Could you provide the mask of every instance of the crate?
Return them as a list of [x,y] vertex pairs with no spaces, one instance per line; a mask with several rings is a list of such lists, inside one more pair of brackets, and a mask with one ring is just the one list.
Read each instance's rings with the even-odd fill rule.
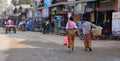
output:
[[91,29],[91,32],[92,36],[101,36],[102,32],[102,29],[98,28],[96,29]]

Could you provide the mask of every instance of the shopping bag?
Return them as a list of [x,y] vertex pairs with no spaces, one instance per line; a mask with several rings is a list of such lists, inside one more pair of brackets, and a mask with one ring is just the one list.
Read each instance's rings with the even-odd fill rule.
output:
[[69,44],[68,43],[68,36],[64,36],[63,43],[65,45]]

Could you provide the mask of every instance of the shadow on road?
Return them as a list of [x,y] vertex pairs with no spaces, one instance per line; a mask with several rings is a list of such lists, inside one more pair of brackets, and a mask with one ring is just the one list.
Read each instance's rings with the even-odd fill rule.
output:
[[[35,41],[31,41],[27,40],[25,41],[21,41],[16,44],[15,43],[15,47],[13,44],[13,47],[7,51],[6,50],[6,54],[10,55],[8,56],[6,61],[89,61],[87,60],[92,61],[113,61],[114,58],[112,57],[117,57],[117,60],[120,56],[120,55],[117,54],[119,53],[114,53],[117,51],[115,50],[103,48],[93,48],[96,50],[92,52],[87,52],[83,50],[83,47],[75,47],[75,51],[72,53],[68,53],[69,49],[66,49],[68,48],[62,45],[51,42],[47,42]],[[118,50],[120,51],[119,48]],[[109,51],[110,50],[112,51]]]

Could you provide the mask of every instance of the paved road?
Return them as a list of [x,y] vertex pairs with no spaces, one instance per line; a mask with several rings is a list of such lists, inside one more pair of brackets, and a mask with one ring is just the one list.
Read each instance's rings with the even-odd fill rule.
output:
[[83,41],[76,37],[75,42],[75,51],[72,53],[68,53],[69,50],[66,45],[65,47],[63,44],[63,36],[61,36],[50,34],[46,34],[44,35],[38,32],[20,32],[20,31],[15,34],[13,33],[8,34],[4,34],[4,32],[1,28],[0,31],[0,47],[1,45],[0,52],[0,61],[120,61],[120,41],[112,40],[93,40],[93,50],[92,52],[88,52],[84,51]]

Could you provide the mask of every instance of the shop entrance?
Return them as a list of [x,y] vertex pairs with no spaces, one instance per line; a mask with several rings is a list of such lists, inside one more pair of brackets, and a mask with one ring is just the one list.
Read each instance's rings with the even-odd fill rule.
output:
[[96,24],[103,27],[103,34],[110,35],[111,34],[111,30],[112,26],[111,27],[112,23],[112,12],[114,11],[100,11],[102,12],[97,12],[96,15]]

